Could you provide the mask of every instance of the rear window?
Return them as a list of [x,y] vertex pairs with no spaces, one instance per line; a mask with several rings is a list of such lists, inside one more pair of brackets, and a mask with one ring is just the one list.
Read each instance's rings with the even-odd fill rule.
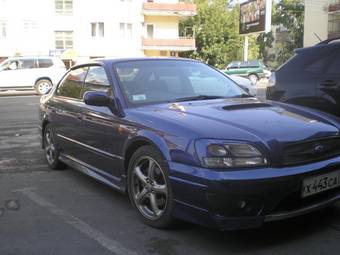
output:
[[41,68],[48,68],[52,66],[53,65],[53,61],[50,59],[39,59],[38,61],[40,69]]
[[69,72],[65,78],[63,80],[59,86],[56,95],[75,99],[81,99],[81,92],[83,91],[84,87],[84,80],[87,73],[88,67],[80,67]]

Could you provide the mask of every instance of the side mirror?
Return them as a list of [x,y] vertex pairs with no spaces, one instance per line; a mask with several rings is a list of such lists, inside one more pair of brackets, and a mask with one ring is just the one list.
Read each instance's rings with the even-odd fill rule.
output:
[[111,101],[107,94],[105,92],[93,91],[86,91],[84,95],[84,100],[85,104],[93,106],[105,106],[110,107]]

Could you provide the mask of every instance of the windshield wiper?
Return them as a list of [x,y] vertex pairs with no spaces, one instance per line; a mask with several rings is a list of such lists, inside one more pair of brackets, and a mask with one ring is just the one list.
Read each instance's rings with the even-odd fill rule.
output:
[[231,98],[247,98],[254,97],[254,96],[247,94],[242,94],[238,95],[230,97]]
[[204,100],[217,99],[226,98],[222,96],[215,96],[203,95],[199,95],[197,96],[185,97],[176,99],[171,101],[172,102],[180,102],[187,101]]

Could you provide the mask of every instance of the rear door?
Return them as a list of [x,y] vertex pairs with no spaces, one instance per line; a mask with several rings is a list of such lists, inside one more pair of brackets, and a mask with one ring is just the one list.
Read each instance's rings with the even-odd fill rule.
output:
[[49,101],[47,108],[51,117],[51,122],[54,128],[63,153],[77,159],[81,157],[84,152],[84,148],[79,141],[83,139],[82,130],[82,116],[84,104],[81,95],[84,89],[84,82],[88,67],[78,67],[78,68],[71,70],[64,78],[58,86],[55,96],[51,99]]
[[332,59],[327,67],[325,71],[320,77],[317,82],[317,94],[320,99],[322,106],[320,106],[321,110],[328,112],[335,115],[340,116],[340,52],[336,52],[338,53],[334,54]]
[[226,73],[230,75],[234,74],[238,74],[240,70],[240,66],[241,62],[236,61],[232,61],[234,62],[231,62],[228,66]]

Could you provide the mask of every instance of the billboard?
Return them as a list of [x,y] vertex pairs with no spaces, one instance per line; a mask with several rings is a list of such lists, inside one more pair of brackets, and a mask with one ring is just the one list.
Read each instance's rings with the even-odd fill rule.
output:
[[272,0],[248,0],[240,5],[240,34],[247,34],[265,32],[269,32],[271,28],[271,18],[272,4]]

